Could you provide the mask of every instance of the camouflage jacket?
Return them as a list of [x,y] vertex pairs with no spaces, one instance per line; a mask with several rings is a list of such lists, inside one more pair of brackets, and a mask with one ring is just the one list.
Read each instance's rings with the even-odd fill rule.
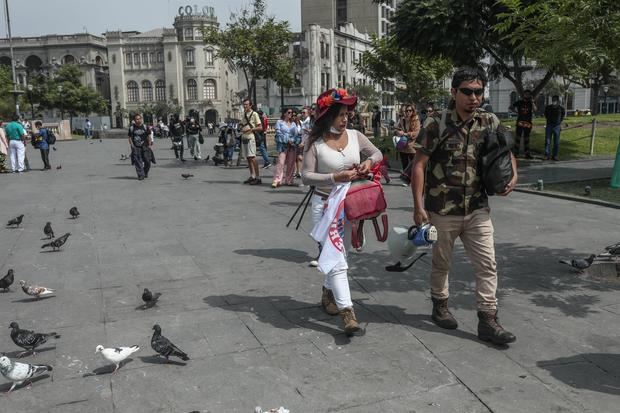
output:
[[496,116],[481,109],[477,109],[472,119],[467,122],[459,120],[456,110],[448,111],[442,136],[440,134],[441,112],[426,119],[424,126],[418,137],[421,152],[429,156],[426,173],[425,186],[425,207],[428,211],[442,215],[467,215],[478,209],[488,207],[488,197],[481,183],[481,173],[479,163],[479,153],[486,130],[494,131],[500,128],[504,128]]

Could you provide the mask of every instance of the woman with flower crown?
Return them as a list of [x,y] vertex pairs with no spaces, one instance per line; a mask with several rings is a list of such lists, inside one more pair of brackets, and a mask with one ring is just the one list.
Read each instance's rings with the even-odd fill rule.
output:
[[[349,95],[345,89],[331,89],[318,96],[314,126],[311,131],[305,148],[302,172],[303,184],[314,186],[315,190],[312,197],[312,218],[315,225],[320,221],[324,211],[327,198],[335,185],[366,177],[374,164],[381,162],[382,154],[368,139],[365,135],[356,130],[346,129],[349,111],[355,108],[358,97]],[[344,265],[337,266],[325,275],[322,291],[321,305],[326,312],[331,315],[341,314],[346,335],[352,335],[360,329],[353,308],[348,280],[346,261]],[[351,225],[345,220],[337,226],[344,225],[344,246],[350,245]],[[366,155],[366,159],[362,162],[360,154]]]

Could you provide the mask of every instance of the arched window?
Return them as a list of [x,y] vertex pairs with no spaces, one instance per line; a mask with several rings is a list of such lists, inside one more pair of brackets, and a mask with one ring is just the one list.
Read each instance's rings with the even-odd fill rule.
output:
[[155,99],[158,101],[165,101],[166,99],[166,95],[165,84],[163,80],[157,80],[155,83]]
[[212,49],[206,49],[204,50],[205,54],[205,65],[208,66],[214,66],[213,51]]
[[62,60],[62,64],[75,64],[76,62],[75,58],[71,55],[65,55]]
[[190,78],[187,82],[187,98],[190,100],[197,100],[197,84],[195,80]]
[[[96,56],[95,60],[95,64],[98,66],[103,66],[103,60],[100,56]],[[114,59],[114,54],[113,57]]]
[[212,99],[212,100],[216,99],[216,84],[215,80],[211,79],[208,79],[204,81],[203,86],[203,99]]
[[194,49],[186,49],[185,52],[185,60],[186,66],[194,66],[195,64],[195,58]]
[[193,32],[192,28],[186,28],[184,31],[184,40],[193,40]]
[[27,57],[25,61],[25,64],[28,72],[37,71],[41,69],[42,63],[41,59],[37,56],[36,55],[32,55],[28,57]]
[[128,102],[138,102],[139,100],[139,91],[138,84],[134,81],[129,81],[127,84],[127,98]]
[[145,81],[142,81],[142,93],[143,101],[152,101],[153,99],[153,91],[151,82],[147,80],[143,80]]
[[0,65],[11,66],[11,61],[10,57],[6,56],[2,56],[1,58],[0,56]]

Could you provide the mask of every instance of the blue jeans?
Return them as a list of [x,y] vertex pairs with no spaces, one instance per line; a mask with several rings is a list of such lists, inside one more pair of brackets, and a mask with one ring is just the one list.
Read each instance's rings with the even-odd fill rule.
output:
[[270,162],[268,154],[266,147],[265,141],[263,140],[261,140],[261,142],[259,146],[258,145],[258,150],[260,153],[263,159],[263,165],[267,165],[271,163]]
[[545,132],[545,156],[550,156],[550,150],[551,140],[553,137],[553,149],[551,155],[553,157],[557,157],[559,152],[559,144],[561,128],[561,125],[547,125]]

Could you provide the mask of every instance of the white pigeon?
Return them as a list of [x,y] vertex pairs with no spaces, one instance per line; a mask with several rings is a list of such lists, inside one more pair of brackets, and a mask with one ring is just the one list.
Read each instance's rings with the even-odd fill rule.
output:
[[42,297],[46,297],[51,295],[55,295],[55,290],[50,288],[29,284],[27,281],[21,280],[19,282],[23,291],[28,295],[33,296],[38,298]]
[[52,371],[52,366],[46,365],[38,365],[16,362],[12,362],[7,356],[2,356],[0,359],[0,371],[5,378],[12,382],[12,386],[6,393],[10,393],[15,387],[32,378],[48,371]]
[[101,345],[97,345],[96,349],[96,353],[101,353],[104,359],[112,363],[116,366],[113,372],[114,373],[118,370],[122,362],[128,358],[132,354],[140,350],[140,347],[136,345],[128,347],[105,348]]

